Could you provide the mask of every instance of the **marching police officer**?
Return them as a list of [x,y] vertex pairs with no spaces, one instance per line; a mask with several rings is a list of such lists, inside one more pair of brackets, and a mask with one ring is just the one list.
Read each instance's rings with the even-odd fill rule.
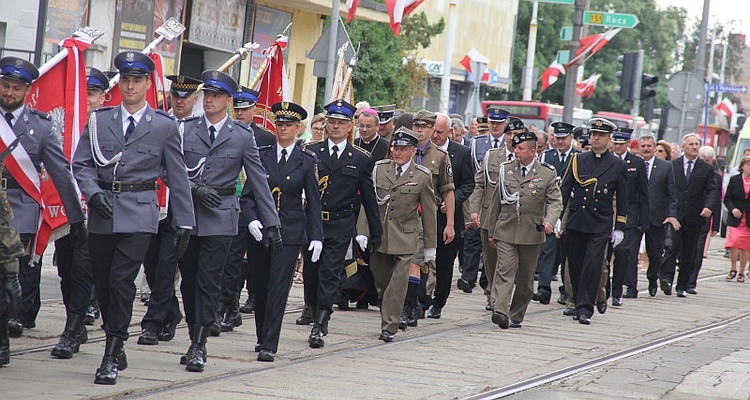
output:
[[236,192],[236,181],[243,166],[247,176],[243,192],[245,196],[254,195],[268,238],[272,245],[272,256],[276,256],[281,250],[281,239],[278,218],[264,177],[265,173],[261,164],[252,133],[245,126],[234,123],[226,113],[226,108],[231,105],[232,95],[237,89],[237,84],[231,76],[216,70],[209,70],[202,73],[204,96],[203,100],[204,116],[187,120],[184,124],[184,152],[194,203],[196,226],[184,255],[179,260],[182,279],[181,290],[187,323],[191,327],[191,345],[181,363],[185,360],[186,370],[193,372],[203,372],[206,356],[205,343],[211,327],[216,321],[216,311],[219,307],[222,272],[232,239],[237,234],[239,213],[239,207]]
[[493,280],[492,293],[493,309],[492,322],[498,324],[502,329],[513,328],[520,328],[533,293],[533,276],[539,253],[540,245],[545,241],[545,235],[551,234],[562,209],[562,203],[557,176],[553,167],[539,162],[536,157],[536,135],[532,132],[525,131],[514,135],[512,144],[515,154],[514,160],[501,163],[497,184],[500,196],[494,196],[489,209],[487,218],[491,221],[489,229],[489,242],[496,250],[498,262]]
[[[14,214],[11,226],[19,232],[22,241],[26,247],[39,229],[41,214],[41,195],[38,188],[39,175],[43,169],[52,179],[64,206],[70,227],[70,237],[75,248],[86,244],[86,231],[84,217],[67,158],[64,154],[54,123],[49,115],[29,108],[24,103],[32,83],[39,75],[37,68],[29,62],[16,57],[5,57],[0,60],[0,111],[7,122],[1,125],[3,140],[7,146],[18,136],[24,151],[17,151],[13,155],[19,165],[33,166],[33,170],[27,171],[20,167],[12,168],[6,163],[2,176],[2,183],[7,192],[7,196]],[[16,314],[7,322],[3,319],[0,324],[7,325],[10,334],[15,337],[20,336],[25,328],[36,327],[35,320],[41,305],[39,287],[41,276],[41,263],[36,261],[32,264],[30,259],[25,256],[19,259],[19,278],[23,292],[23,300]]]
[[308,340],[310,347],[319,348],[324,346],[324,337],[328,331],[328,321],[332,313],[334,297],[339,288],[344,258],[352,239],[356,234],[355,205],[358,194],[369,225],[369,252],[377,250],[381,241],[382,229],[378,207],[372,182],[372,160],[366,151],[349,143],[348,139],[352,129],[352,119],[356,108],[343,100],[336,100],[325,106],[327,139],[323,142],[311,143],[306,147],[318,157],[317,167],[319,175],[319,190],[322,203],[323,237],[323,251],[318,262],[309,262],[310,252],[305,255],[304,281],[305,297],[314,313],[315,321]]
[[[383,243],[379,249],[372,254],[370,261],[378,292],[382,299],[381,312],[381,333],[378,339],[388,342],[392,341],[398,329],[400,313],[406,296],[411,259],[417,250],[419,239],[419,222],[423,225],[424,249],[433,249],[437,247],[437,212],[431,170],[413,161],[418,142],[417,133],[402,126],[394,134],[391,149],[393,159],[377,161],[373,174],[377,198],[383,220]],[[422,208],[421,218],[417,218],[420,203]]]
[[[611,135],[617,128],[614,124],[604,118],[594,118],[589,123],[588,131],[591,135],[592,151],[573,155],[569,165],[563,177],[561,189],[565,211],[564,218],[569,274],[575,305],[575,318],[582,324],[588,325],[593,314],[607,244],[611,238],[614,248],[620,245],[627,220],[628,208],[626,190],[626,163],[608,151]],[[615,194],[617,203],[615,212],[613,205]],[[614,219],[614,233],[612,225]]]
[[[256,300],[255,320],[257,339],[258,361],[274,362],[277,351],[281,327],[294,269],[302,246],[307,246],[307,250],[312,252],[311,258],[313,262],[318,261],[323,247],[323,234],[321,201],[318,195],[318,181],[315,168],[317,159],[314,153],[295,146],[296,133],[302,120],[307,119],[307,113],[302,106],[289,102],[281,102],[273,105],[278,144],[261,150],[261,160],[265,169],[267,182],[275,201],[280,220],[284,246],[279,257],[271,258],[270,250],[252,253],[251,257],[256,261],[250,265]],[[256,220],[255,207],[248,206],[256,200],[252,196],[248,202],[243,202],[243,213],[249,213],[249,218]],[[303,190],[307,194],[304,207],[302,197]]]
[[157,232],[158,220],[158,207],[154,182],[165,172],[172,196],[173,223],[177,228],[177,255],[184,251],[194,220],[191,197],[180,142],[180,134],[173,118],[168,113],[150,108],[145,100],[146,92],[152,83],[148,76],[154,69],[153,60],[139,52],[126,51],[116,55],[115,64],[121,73],[120,86],[124,100],[120,106],[99,109],[92,114],[74,155],[73,168],[76,179],[89,207],[89,247],[106,336],[105,352],[95,379],[96,384],[115,384],[118,372],[128,367],[123,345],[127,339],[136,289],[134,282],[141,264],[151,235]]

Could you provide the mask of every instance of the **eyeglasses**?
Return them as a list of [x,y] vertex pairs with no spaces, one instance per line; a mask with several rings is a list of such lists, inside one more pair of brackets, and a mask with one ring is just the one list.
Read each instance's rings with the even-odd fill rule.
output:
[[324,127],[311,127],[312,131],[319,132],[323,132],[325,130]]
[[656,152],[663,153],[666,151],[662,149],[657,149]]

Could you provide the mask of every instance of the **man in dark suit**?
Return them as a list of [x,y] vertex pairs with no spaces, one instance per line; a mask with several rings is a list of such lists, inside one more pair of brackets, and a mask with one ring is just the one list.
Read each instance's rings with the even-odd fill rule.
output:
[[[642,233],[646,231],[650,225],[649,218],[649,193],[647,174],[644,161],[639,157],[632,154],[628,151],[632,129],[619,127],[612,137],[614,154],[624,160],[626,164],[626,192],[628,204],[628,214],[627,223],[625,227],[623,243],[612,251],[615,258],[613,263],[611,295],[613,306],[622,306],[622,298],[636,298],[638,293],[635,283],[637,281],[638,255]],[[627,290],[623,295],[623,285],[627,285]]]
[[[454,192],[454,225],[456,232],[453,240],[447,243],[443,240],[442,235],[438,235],[437,248],[435,263],[436,273],[436,283],[432,303],[433,307],[443,308],[448,298],[453,280],[454,263],[457,255],[459,247],[463,246],[464,221],[463,204],[472,194],[474,187],[474,167],[469,148],[449,139],[451,130],[449,115],[437,113],[437,118],[430,137],[431,141],[440,149],[448,153],[453,174]],[[440,204],[437,214],[437,224],[438,232],[443,232],[447,222],[444,204]]]
[[319,176],[319,194],[322,203],[323,235],[323,249],[320,259],[316,262],[305,263],[303,273],[305,284],[305,298],[314,311],[315,321],[308,340],[310,347],[319,348],[324,346],[324,337],[328,332],[328,321],[333,311],[334,297],[339,288],[344,259],[352,238],[356,235],[356,211],[354,206],[359,195],[369,226],[369,246],[371,251],[376,250],[380,245],[382,230],[378,205],[371,177],[373,164],[367,151],[351,144],[348,140],[353,127],[352,119],[356,108],[342,99],[326,105],[326,129],[328,137],[325,141],[308,144],[307,149],[315,153],[318,159],[316,164]]
[[[618,247],[623,239],[628,210],[626,191],[626,163],[608,151],[611,135],[617,128],[614,124],[604,118],[595,118],[588,122],[591,135],[592,151],[573,155],[569,167],[564,174],[561,189],[565,208],[563,220],[566,239],[569,275],[575,306],[574,318],[582,324],[588,325],[592,316],[599,286],[605,252],[610,238],[614,248]],[[616,210],[613,208],[616,194]],[[612,225],[614,219],[614,232]]]
[[139,52],[127,51],[118,54],[114,62],[121,74],[120,84],[123,100],[121,106],[99,109],[92,114],[80,140],[73,159],[73,172],[89,207],[89,248],[106,337],[105,352],[95,378],[96,384],[115,384],[118,372],[127,368],[127,360],[122,346],[127,339],[136,289],[134,282],[143,260],[151,235],[158,231],[158,206],[155,189],[155,179],[164,176],[169,185],[172,199],[170,206],[176,231],[178,257],[184,250],[195,222],[193,207],[178,128],[172,116],[165,112],[151,109],[145,101],[146,93],[152,83],[148,77],[155,67],[151,59]]
[[684,136],[682,140],[683,156],[672,161],[674,170],[677,202],[676,217],[680,223],[681,229],[672,234],[673,246],[666,253],[661,266],[660,275],[660,286],[665,295],[671,295],[677,260],[679,259],[680,269],[675,288],[679,297],[686,297],[686,291],[694,265],[695,251],[702,226],[707,223],[707,217],[711,216],[715,203],[719,198],[719,190],[714,177],[713,169],[709,164],[698,158],[698,153],[701,143],[700,138],[695,134],[689,134]]
[[[9,225],[18,231],[24,246],[28,247],[31,240],[38,232],[42,215],[39,175],[43,166],[58,192],[66,211],[71,230],[71,238],[75,248],[84,245],[86,240],[86,230],[80,201],[70,170],[69,163],[64,153],[52,118],[47,114],[30,108],[24,104],[32,83],[39,75],[37,68],[29,62],[16,57],[5,57],[0,60],[0,111],[7,121],[2,138],[7,148],[18,136],[20,145],[13,153],[13,157],[21,167],[11,168],[7,162],[2,172],[2,182],[7,192],[7,198],[14,215]],[[19,258],[19,279],[23,293],[23,299],[16,315],[10,315],[10,321],[0,320],[4,330],[8,329],[11,336],[19,337],[25,328],[33,328],[41,305],[40,298],[41,260],[32,260],[26,255]]]
[[367,108],[360,112],[357,122],[360,136],[354,140],[353,144],[366,150],[370,153],[373,165],[378,161],[385,159],[389,148],[387,140],[378,135],[378,129],[380,122],[377,111],[371,108]]
[[[649,284],[648,288],[650,296],[655,296],[658,288],[659,272],[661,266],[664,249],[664,241],[668,223],[675,231],[680,229],[680,225],[676,218],[676,202],[673,164],[668,161],[655,157],[655,138],[649,134],[639,137],[639,143],[649,186],[649,228],[645,231],[646,249],[649,261],[648,269],[646,273]],[[637,268],[634,276],[626,276],[625,284],[637,288]],[[640,232],[637,242],[640,243],[644,233]]]
[[[552,292],[551,286],[552,278],[556,270],[562,259],[560,246],[562,245],[556,235],[553,233],[546,235],[545,241],[541,246],[537,262],[537,269],[539,273],[537,292],[533,295],[532,299],[543,304],[549,304]],[[556,139],[557,148],[550,149],[542,153],[540,157],[540,162],[553,166],[559,178],[561,177],[567,168],[572,154],[580,153],[580,151],[572,147],[573,136],[572,134],[574,126],[564,122],[557,122],[550,124],[553,130],[553,134]]]

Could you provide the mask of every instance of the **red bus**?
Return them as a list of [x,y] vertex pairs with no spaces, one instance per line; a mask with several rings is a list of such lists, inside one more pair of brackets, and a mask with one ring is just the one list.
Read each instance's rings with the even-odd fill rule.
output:
[[[551,123],[562,121],[563,111],[563,106],[555,104],[537,102],[519,101],[488,100],[482,102],[482,108],[485,114],[488,106],[496,105],[506,110],[513,116],[521,119],[528,128],[534,125],[537,129],[546,130]],[[573,124],[577,126],[583,125],[591,119],[593,114],[592,110],[575,108],[573,116]]]

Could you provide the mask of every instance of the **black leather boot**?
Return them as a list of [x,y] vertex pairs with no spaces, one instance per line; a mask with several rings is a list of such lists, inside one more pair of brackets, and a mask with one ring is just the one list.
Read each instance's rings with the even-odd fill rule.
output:
[[408,308],[408,312],[406,322],[408,327],[417,327],[418,325],[419,314],[421,310],[418,299],[418,285],[410,283],[407,290],[407,294],[405,300],[405,304]]
[[408,305],[408,301],[405,301],[402,307],[402,312],[399,321],[398,325],[398,329],[402,330],[406,330],[407,328],[407,321],[410,309],[410,306]]
[[118,371],[124,370],[127,366],[127,363],[123,348],[124,341],[118,337],[110,336],[106,336],[105,353],[102,359],[100,367],[97,369],[95,377],[95,384],[115,385],[116,382]]
[[327,310],[319,310],[309,337],[308,341],[310,348],[321,348],[325,345],[323,337],[328,333],[327,325],[331,313]]
[[233,331],[234,328],[242,325],[242,316],[239,309],[239,300],[237,299],[234,303],[229,306],[227,311],[221,324],[221,331],[226,332]]
[[209,334],[209,327],[199,326],[195,326],[193,332],[192,342],[186,355],[187,359],[186,370],[192,372],[203,372],[206,359],[206,340]]
[[4,365],[9,364],[10,358],[10,344],[9,337],[7,329],[7,319],[0,319],[0,369]]
[[61,336],[57,345],[52,349],[51,354],[54,357],[64,359],[71,359],[75,353],[79,352],[80,343],[78,339],[80,334],[80,327],[84,326],[83,324],[84,316],[70,312],[68,312],[65,328]]

